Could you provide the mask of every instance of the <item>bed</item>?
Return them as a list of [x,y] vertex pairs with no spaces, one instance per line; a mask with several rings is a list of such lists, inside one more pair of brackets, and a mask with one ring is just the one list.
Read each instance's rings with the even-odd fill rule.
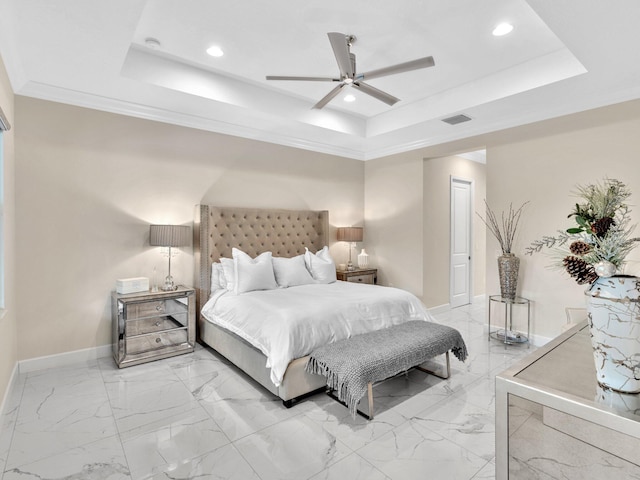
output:
[[[198,339],[222,355],[271,392],[281,398],[287,408],[308,394],[325,388],[325,377],[304,372],[309,354],[300,354],[306,347],[292,347],[291,351],[279,355],[282,342],[268,339],[257,343],[254,335],[260,335],[261,327],[245,332],[244,328],[252,324],[246,321],[241,330],[233,324],[224,322],[220,311],[231,311],[234,317],[241,316],[246,305],[248,310],[259,310],[267,319],[274,315],[268,310],[262,310],[268,296],[270,303],[276,297],[278,304],[285,305],[290,302],[288,322],[297,325],[304,324],[306,312],[300,300],[302,294],[330,298],[337,307],[336,316],[346,317],[340,310],[343,301],[347,302],[349,296],[358,296],[361,305],[373,304],[372,292],[381,297],[382,288],[390,297],[380,303],[378,317],[372,324],[375,329],[406,321],[429,318],[425,309],[416,297],[401,290],[341,282],[318,285],[304,285],[287,288],[253,292],[236,296],[211,289],[212,265],[222,258],[231,258],[234,247],[252,258],[269,251],[275,257],[293,258],[305,254],[305,247],[311,252],[321,251],[329,242],[328,211],[305,211],[225,208],[199,204],[196,209],[194,224],[194,253],[196,264],[196,299],[198,315]],[[338,318],[335,324],[339,325],[337,333],[318,327],[319,335],[328,335],[322,342],[328,342],[363,332],[363,325],[355,322],[347,327],[342,326],[344,318]],[[322,320],[335,314],[327,310],[322,313]],[[409,297],[408,304],[401,303]]]

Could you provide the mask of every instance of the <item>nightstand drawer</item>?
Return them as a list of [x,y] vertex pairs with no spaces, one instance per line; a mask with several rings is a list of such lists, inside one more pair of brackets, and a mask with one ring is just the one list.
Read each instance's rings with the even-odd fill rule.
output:
[[366,269],[346,270],[336,270],[336,274],[337,280],[350,282],[354,283],[369,284],[377,284],[377,269],[371,268]]
[[185,314],[188,312],[188,308],[187,304],[180,301],[180,299],[167,299],[165,300],[151,301],[136,303],[130,303],[126,305],[126,314],[125,318],[128,320],[141,318],[154,317],[165,314],[176,314],[181,312]]
[[187,312],[179,314],[175,314],[170,317],[152,317],[130,320],[126,321],[125,334],[128,337],[166,331],[187,326],[188,318]]
[[372,274],[364,274],[366,275],[349,276],[347,279],[348,282],[362,283],[367,284],[374,284],[374,275]]
[[188,333],[186,328],[145,335],[127,338],[126,347],[126,355],[134,355],[149,352],[154,352],[158,353],[158,349],[177,346],[188,343]]

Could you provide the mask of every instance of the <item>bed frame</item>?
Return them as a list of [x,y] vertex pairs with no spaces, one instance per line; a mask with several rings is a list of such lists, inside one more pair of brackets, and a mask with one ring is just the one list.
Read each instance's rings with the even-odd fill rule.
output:
[[293,257],[305,252],[305,247],[314,252],[329,244],[328,211],[248,209],[197,205],[194,222],[194,244],[196,299],[198,318],[197,339],[214,349],[271,392],[281,398],[285,406],[290,407],[299,399],[310,393],[325,387],[326,379],[322,376],[306,373],[305,368],[308,356],[293,360],[289,365],[280,386],[276,387],[270,379],[270,369],[265,367],[267,359],[263,353],[238,336],[205,320],[199,313],[210,296],[211,264],[221,257],[232,257],[232,247],[239,248],[251,256],[255,256],[265,251],[271,251],[275,257]]

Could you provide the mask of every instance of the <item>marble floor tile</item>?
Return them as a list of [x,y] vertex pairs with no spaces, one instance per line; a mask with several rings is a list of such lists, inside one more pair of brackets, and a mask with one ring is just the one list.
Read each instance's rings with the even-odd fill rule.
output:
[[464,390],[465,386],[477,380],[478,377],[452,366],[451,378],[447,379],[442,379],[418,370],[409,371],[406,375],[400,375],[377,386],[374,400],[377,410],[383,412],[391,410],[408,420],[427,408],[451,397],[457,392]]
[[262,480],[233,445],[229,444],[205,454],[174,465],[165,471],[139,478],[134,480],[251,480]]
[[300,416],[279,423],[248,436],[234,443],[240,452],[258,474],[262,480],[298,480],[307,479],[327,468],[351,453],[350,449],[316,423],[304,416]]
[[427,428],[468,450],[487,461],[491,460],[495,455],[495,426],[494,413],[458,399],[452,399],[451,401],[439,403],[433,407],[427,409],[412,419],[414,423],[418,424],[423,428]]
[[132,389],[111,399],[112,410],[118,430],[121,434],[130,430],[152,423],[169,419],[180,414],[199,408],[199,404],[188,389],[181,381],[169,383],[144,390]]
[[[0,479],[185,480],[353,479],[394,480],[418,478],[478,480],[494,478],[493,425],[495,375],[535,350],[486,340],[486,305],[482,303],[454,309],[436,316],[436,321],[459,329],[471,354],[464,364],[451,357],[452,376],[447,381],[416,370],[374,386],[374,420],[352,419],[347,408],[321,393],[287,409],[280,400],[208,348],[197,345],[195,352],[119,370],[111,357],[17,375],[0,418],[0,474]],[[512,434],[526,436],[532,411],[512,409]],[[529,478],[552,478],[540,471],[543,460],[519,455],[517,466],[523,471],[540,474]],[[618,478],[603,470],[608,478]]]
[[495,480],[495,463],[492,461],[486,464],[477,474],[473,476],[471,480]]
[[362,457],[393,480],[423,480],[427,478],[454,480],[469,480],[485,466],[487,461],[474,454],[431,430],[418,421],[410,420],[376,440],[368,444],[357,452]]
[[129,399],[147,391],[172,385],[180,385],[182,382],[165,361],[159,361],[120,369],[116,367],[114,362],[111,360],[108,365],[101,364],[101,372],[106,389],[111,401],[118,403],[126,403]]
[[6,464],[14,433],[15,426],[17,421],[26,375],[18,375],[13,378],[12,384],[6,398],[3,411],[0,416],[0,474],[4,471]]
[[295,416],[301,415],[313,406],[308,402],[302,402],[291,408],[284,408],[281,399],[272,394],[256,384],[240,392],[227,395],[221,399],[217,399],[213,393],[210,397],[200,399],[200,403],[221,428],[230,440],[234,441]]
[[116,435],[59,453],[33,462],[7,469],[1,480],[48,479],[78,479],[131,480],[129,469],[123,452],[122,445]]
[[[28,376],[25,383],[15,426],[10,450],[5,467],[10,468],[66,451],[103,438],[115,435],[117,431],[104,385],[97,370],[91,368],[83,373],[77,369],[70,375],[70,369],[57,370],[50,380],[39,374],[36,378]],[[61,382],[57,387],[55,381]]]
[[[356,418],[352,418],[348,408],[327,395],[319,395],[310,400],[315,406],[303,415],[322,426],[325,431],[334,436],[353,450],[358,449],[404,422],[405,418],[392,409],[380,411],[376,411],[374,402],[374,419],[370,421],[357,414]],[[374,399],[376,396],[376,388],[374,388]]]
[[244,375],[239,373],[236,369],[223,364],[219,363],[216,368],[198,376],[191,376],[181,379],[191,393],[196,399],[205,403],[214,403],[221,400],[230,399],[244,392],[249,391],[264,390]]
[[309,480],[389,480],[389,478],[366,461],[356,453],[354,453],[339,461],[313,477]]
[[226,359],[209,348],[199,347],[191,354],[177,356],[164,360],[177,377],[184,381],[196,377],[213,373],[218,371],[222,368],[228,368],[230,364]]
[[467,387],[454,393],[453,398],[463,401],[492,412],[495,412],[495,376],[477,378],[474,382],[470,383]]
[[168,421],[162,421],[140,427],[120,435],[131,472],[132,478],[144,478],[151,475],[174,471],[180,466],[184,469],[193,462],[200,463],[200,457],[230,443],[228,439],[217,425],[202,408],[198,408],[172,418]]

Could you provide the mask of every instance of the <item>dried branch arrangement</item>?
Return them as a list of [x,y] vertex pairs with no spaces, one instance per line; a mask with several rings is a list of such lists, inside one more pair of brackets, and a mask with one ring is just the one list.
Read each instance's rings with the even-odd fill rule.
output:
[[519,208],[514,210],[513,205],[510,203],[508,212],[502,212],[500,222],[486,200],[485,201],[485,219],[477,211],[476,213],[494,236],[497,240],[501,248],[503,254],[512,253],[512,247],[522,212],[524,208],[529,202],[524,202]]

